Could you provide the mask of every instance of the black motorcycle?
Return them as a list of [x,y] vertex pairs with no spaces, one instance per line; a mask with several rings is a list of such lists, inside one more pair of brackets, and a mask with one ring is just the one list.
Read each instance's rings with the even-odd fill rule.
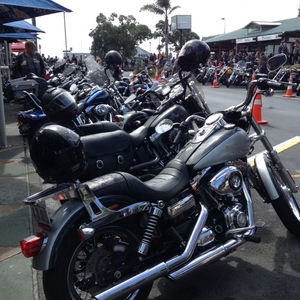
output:
[[[39,175],[47,182],[58,183],[80,180],[85,181],[113,171],[128,171],[144,180],[157,174],[181,149],[189,138],[189,134],[180,135],[181,124],[190,114],[195,113],[203,117],[207,117],[210,111],[195,83],[197,81],[190,73],[173,84],[179,88],[174,89],[155,111],[145,111],[129,113],[125,117],[124,129],[132,132],[128,133],[114,123],[108,122],[101,122],[92,124],[78,125],[73,130],[56,124],[44,125],[31,140],[30,154]],[[74,167],[70,173],[65,170],[63,160],[75,156],[80,168],[76,173]],[[54,108],[52,115],[59,119],[67,113],[72,117],[72,107],[66,108],[59,114],[53,112],[59,107],[51,105],[59,99],[59,95],[49,102],[49,107]],[[143,125],[132,131],[130,130],[137,120],[143,118]],[[82,150],[85,155],[79,155]],[[194,122],[201,122],[199,118]],[[65,100],[65,96],[60,99]]]

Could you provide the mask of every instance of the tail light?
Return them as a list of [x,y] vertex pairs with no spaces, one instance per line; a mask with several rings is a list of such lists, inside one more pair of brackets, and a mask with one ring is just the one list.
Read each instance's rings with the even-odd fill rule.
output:
[[45,237],[43,234],[40,234],[36,235],[32,235],[28,237],[21,241],[20,242],[22,252],[25,257],[29,258],[36,255],[41,251]]
[[124,121],[124,116],[120,115],[115,115],[114,118],[115,122],[120,123]]
[[22,115],[18,115],[18,123],[19,125],[23,124],[24,118],[24,116]]
[[44,78],[45,80],[49,80],[51,76],[51,73],[46,73],[45,77]]

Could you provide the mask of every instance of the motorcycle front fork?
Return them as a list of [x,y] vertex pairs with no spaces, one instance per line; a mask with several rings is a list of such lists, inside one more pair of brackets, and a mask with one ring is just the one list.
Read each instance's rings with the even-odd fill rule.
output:
[[284,166],[281,161],[277,152],[273,147],[267,137],[264,131],[260,126],[255,118],[252,113],[251,118],[251,124],[254,130],[257,135],[257,137],[262,143],[266,149],[267,151],[268,156],[278,172],[284,182],[290,189],[293,193],[297,193],[299,188],[295,183],[289,172]]

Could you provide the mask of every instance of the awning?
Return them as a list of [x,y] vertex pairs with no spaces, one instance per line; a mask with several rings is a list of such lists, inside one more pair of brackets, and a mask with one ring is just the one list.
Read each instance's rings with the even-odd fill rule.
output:
[[0,24],[15,21],[22,20],[26,19],[40,16],[60,12],[70,12],[72,11],[50,0],[30,0],[32,1],[24,0],[0,0]]
[[25,30],[31,32],[40,32],[44,33],[44,31],[35,26],[28,22],[24,20],[19,21],[11,22],[3,24],[3,26],[5,26],[9,28],[13,27],[14,28]]
[[11,40],[26,39],[39,39],[36,35],[29,33],[2,33],[4,34],[0,34],[0,39],[6,40],[13,39]]

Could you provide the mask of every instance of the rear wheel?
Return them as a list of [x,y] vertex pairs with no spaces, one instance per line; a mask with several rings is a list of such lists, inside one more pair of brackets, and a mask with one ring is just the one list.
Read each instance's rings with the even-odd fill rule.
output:
[[[54,269],[44,272],[43,278],[45,295],[47,299],[54,300],[60,299],[69,300],[93,299],[93,295],[99,293],[107,288],[116,284],[121,281],[142,271],[136,252],[138,241],[134,234],[123,227],[115,226],[107,226],[96,232],[94,238],[88,240],[84,242],[79,242],[76,232],[69,236],[60,249],[64,252],[60,256],[58,261]],[[138,289],[127,295],[118,298],[118,300],[125,299],[133,299],[138,300],[147,299],[152,287],[152,283]]]
[[277,214],[281,220],[283,224],[288,230],[291,233],[300,238],[300,221],[299,196],[299,192],[294,195],[284,182],[279,173],[270,169],[272,173],[273,177],[273,181],[275,185],[277,191],[279,195],[278,199],[271,202]]

